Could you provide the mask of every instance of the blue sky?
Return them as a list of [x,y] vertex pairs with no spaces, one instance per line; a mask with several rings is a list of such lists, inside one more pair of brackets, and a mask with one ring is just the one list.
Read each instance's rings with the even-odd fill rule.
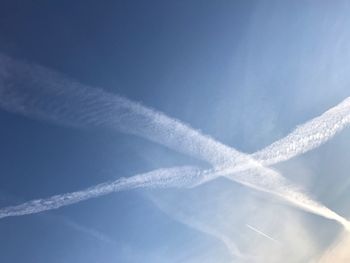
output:
[[[0,52],[29,63],[35,63],[63,74],[84,84],[127,97],[182,121],[223,143],[246,153],[252,153],[285,136],[297,126],[321,114],[349,96],[349,77],[350,35],[348,31],[350,6],[347,1],[106,1],[55,1],[3,1],[0,5]],[[318,259],[338,237],[342,230],[335,222],[302,211],[268,195],[221,178],[192,189],[135,190],[117,193],[40,214],[0,219],[0,262],[85,262],[190,262],[246,262],[232,254],[218,238],[205,232],[212,231],[228,236],[244,255],[254,255],[254,262],[282,262],[312,262]],[[99,183],[146,172],[158,168],[185,165],[207,166],[204,162],[138,137],[106,130],[75,129],[41,121],[0,110],[0,207],[17,204],[29,200],[79,190]],[[305,188],[313,197],[345,217],[350,218],[349,195],[349,131],[345,129],[341,134],[315,150],[274,166],[289,180]],[[278,241],[274,243],[248,228],[247,224],[260,229]]]

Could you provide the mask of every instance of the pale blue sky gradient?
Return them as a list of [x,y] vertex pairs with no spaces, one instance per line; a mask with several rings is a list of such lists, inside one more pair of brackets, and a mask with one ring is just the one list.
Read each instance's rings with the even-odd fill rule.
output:
[[[59,72],[89,86],[95,86],[142,103],[183,121],[224,143],[246,153],[252,153],[285,136],[298,125],[320,114],[350,95],[350,15],[349,1],[156,1],[90,1],[2,1],[0,5],[0,52],[22,60],[36,63]],[[228,237],[246,255],[255,259],[247,262],[310,262],[318,258],[337,237],[342,228],[335,223],[294,208],[270,196],[223,179],[219,179],[193,189],[137,190],[117,193],[37,215],[0,219],[0,262],[57,263],[129,262],[176,263],[211,263],[246,262],[234,256],[220,240],[205,232],[209,228]],[[0,110],[0,207],[7,206],[29,200],[77,190],[102,182],[149,171],[157,168],[181,165],[206,165],[199,161],[138,137],[107,131],[76,130],[30,119]],[[350,218],[349,172],[350,130],[346,130],[316,150],[275,166],[285,177],[308,190],[312,196],[345,217]],[[279,241],[274,243],[248,228],[247,223]]]

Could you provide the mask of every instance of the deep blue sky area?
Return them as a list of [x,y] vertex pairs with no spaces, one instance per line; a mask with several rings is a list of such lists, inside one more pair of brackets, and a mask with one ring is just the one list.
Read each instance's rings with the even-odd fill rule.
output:
[[[1,0],[0,5],[0,53],[30,63],[35,63],[58,72],[81,83],[127,97],[182,121],[224,143],[246,153],[257,151],[284,136],[298,125],[320,114],[349,96],[350,42],[350,5],[348,1],[278,1],[228,0],[206,1],[202,0],[172,1],[157,0],[99,1],[11,1]],[[232,254],[214,232],[227,234],[244,254],[254,254],[254,262],[274,263],[286,258],[292,262],[309,262],[319,256],[337,237],[341,228],[334,223],[299,210],[256,191],[223,179],[219,179],[193,189],[135,190],[116,193],[44,213],[0,219],[0,262],[9,263],[125,263],[147,262],[158,263],[211,263],[246,262]],[[25,201],[78,190],[100,183],[149,171],[157,168],[184,165],[208,165],[203,162],[141,138],[112,131],[75,129],[29,118],[0,109],[0,207],[19,204]],[[348,176],[350,149],[349,131],[345,130],[331,141],[316,150],[275,166],[284,176],[308,190],[313,196],[344,216],[350,217]],[[279,241],[279,245],[267,241],[248,228],[246,224],[258,225]]]

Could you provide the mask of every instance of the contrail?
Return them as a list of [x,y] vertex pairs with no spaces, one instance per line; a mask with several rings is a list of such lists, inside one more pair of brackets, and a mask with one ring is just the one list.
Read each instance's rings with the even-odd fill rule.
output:
[[[76,127],[101,127],[110,128],[143,137],[184,153],[210,162],[215,165],[221,165],[228,162],[231,168],[241,157],[239,153],[207,136],[204,136],[181,122],[170,118],[161,113],[114,94],[109,94],[100,89],[87,87],[46,68],[37,65],[23,63],[4,55],[0,54],[0,105],[7,110],[20,113],[27,116]],[[323,114],[300,126],[284,138],[275,142],[269,146],[251,155],[251,157],[263,165],[269,165],[284,161],[315,148],[328,140],[350,124],[350,96],[341,103],[330,109]]]
[[252,226],[248,224],[246,224],[247,227],[253,231],[257,233],[274,242],[279,244],[280,242],[277,240],[268,235]]
[[[149,188],[176,187],[183,187],[191,184],[191,181],[195,179],[199,174],[199,170],[196,168],[188,166],[181,167],[155,170],[147,173],[137,175],[127,178],[120,178],[114,181],[104,183],[79,191],[63,194],[56,195],[48,198],[29,201],[19,205],[11,206],[0,209],[0,219],[3,218],[13,216],[19,216],[41,212],[49,210],[57,209],[61,207],[73,204],[90,199],[116,192],[145,187]],[[189,176],[184,177],[184,173]]]
[[[43,199],[32,200],[16,206],[7,207],[0,209],[0,219],[11,216],[19,216],[29,214],[37,213],[62,207],[115,192],[139,188],[158,188],[181,187],[190,187],[201,179],[202,173],[199,168],[187,166],[188,167],[178,167],[165,169],[160,169],[126,178],[121,178],[111,182],[102,183],[84,190],[58,195]],[[350,225],[348,221],[331,210],[311,199],[306,195],[293,189],[291,185],[286,185],[283,181],[275,179],[281,179],[281,177],[273,178],[266,177],[263,173],[260,179],[260,173],[256,173],[252,175],[246,174],[241,175],[242,178],[236,178],[235,180],[243,184],[256,189],[273,194],[287,200],[297,207],[332,220],[334,220],[341,224],[348,230],[350,230]],[[213,176],[218,177],[215,174]]]
[[[89,88],[42,67],[18,62],[6,56],[0,56],[0,105],[9,111],[20,113],[26,116],[77,127],[94,127],[111,128],[123,132],[143,137],[189,155],[205,160],[218,168],[203,174],[208,178],[213,179],[218,176],[225,176],[241,184],[282,197],[300,208],[339,222],[348,229],[349,222],[329,209],[313,200],[293,186],[277,172],[264,167],[252,158],[216,141],[210,137],[206,136],[177,120],[172,119],[161,113],[116,95],[109,94],[99,89]],[[57,201],[57,205],[61,206],[61,196],[55,196],[49,203],[54,206],[53,201]],[[74,200],[79,200],[79,195]]]
[[225,164],[231,167],[237,167],[237,171],[246,170],[253,166],[247,159],[253,159],[263,165],[270,165],[288,159],[312,149],[325,142],[350,123],[350,97],[318,117],[300,126],[286,137],[251,155],[245,156],[234,149],[220,143],[206,136],[177,120],[172,119],[160,112],[148,108],[122,97],[104,92],[103,90],[84,86],[53,71],[37,65],[27,64],[17,61],[7,56],[0,54],[0,105],[7,110],[20,113],[27,116],[72,126],[81,127],[85,126],[110,128],[143,137],[184,153],[207,161],[216,167]]
[[267,147],[251,155],[256,160],[263,165],[270,165],[287,160],[295,156],[306,152],[316,148],[327,141],[350,124],[350,96],[340,103],[319,116],[299,126],[292,132],[285,137],[273,143]]
[[344,228],[350,231],[350,222],[330,209],[314,200],[301,190],[287,180],[274,170],[264,168],[262,167],[255,167],[245,172],[237,173],[232,173],[229,168],[223,171],[219,171],[212,177],[224,176],[239,183],[252,188],[275,195],[289,202],[293,205],[304,210],[329,219],[334,220],[344,226]]
[[[307,152],[318,147],[333,137],[350,124],[350,97],[348,97],[342,101],[342,102],[326,111],[321,115],[299,126],[288,135],[266,147],[250,155],[248,155],[260,164],[264,166],[269,166],[284,161],[288,160],[296,156]],[[251,168],[251,164],[240,164],[233,167],[231,165],[232,173],[244,171]],[[213,179],[209,177],[203,179],[204,181]]]
[[229,238],[225,235],[213,228],[189,216],[187,216],[179,211],[175,213],[168,207],[157,200],[153,197],[150,197],[150,200],[162,211],[171,218],[185,225],[211,236],[220,241],[225,245],[227,249],[231,254],[232,256],[237,257],[243,259],[247,259],[249,256],[243,254],[234,242]]
[[164,114],[114,94],[107,93],[100,89],[87,87],[63,76],[53,71],[37,65],[23,63],[0,54],[0,106],[8,111],[22,114],[28,117],[40,119],[55,123],[77,127],[95,127],[112,129],[142,137],[186,154],[209,162],[215,165],[226,163],[233,165],[236,161],[241,159],[241,155],[236,151],[191,128],[177,120],[169,118]]

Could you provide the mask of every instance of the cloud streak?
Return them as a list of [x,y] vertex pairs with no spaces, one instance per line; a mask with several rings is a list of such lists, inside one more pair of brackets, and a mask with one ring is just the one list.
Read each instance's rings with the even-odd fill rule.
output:
[[266,238],[274,242],[279,244],[280,242],[277,240],[268,235],[254,227],[248,224],[246,224],[246,228],[247,227],[253,231]]
[[256,160],[263,165],[271,165],[283,161],[285,161],[300,154],[304,153],[318,147],[330,139],[350,124],[350,96],[336,106],[331,108],[321,115],[299,126],[292,132],[285,137],[273,143],[267,147],[251,155]]
[[[89,236],[104,243],[113,245],[117,245],[117,243],[112,239],[105,234],[95,229],[88,227],[82,225],[77,223],[73,220],[71,218],[55,214],[46,214],[41,216],[43,216],[43,218],[51,219],[49,220],[54,221],[62,223],[66,226],[71,228],[81,233]],[[2,199],[8,201],[16,201],[16,203],[23,201],[14,196],[4,192],[0,189],[0,200]]]
[[[175,185],[185,186],[184,182],[192,181],[188,186],[195,185],[194,177],[199,184],[207,180],[211,180],[219,176],[223,176],[242,184],[280,197],[305,210],[337,221],[349,230],[349,224],[347,220],[311,198],[289,182],[274,170],[264,167],[250,156],[239,152],[193,129],[187,125],[160,112],[151,109],[122,97],[104,92],[103,90],[86,87],[57,73],[37,65],[28,64],[16,61],[6,56],[0,55],[0,106],[9,111],[19,113],[26,116],[75,127],[95,127],[112,129],[142,137],[161,144],[183,153],[207,161],[216,168],[199,174],[196,167],[185,171],[181,168],[163,169],[129,178],[130,180],[122,179],[109,183],[105,183],[85,190],[72,193],[54,196],[50,198],[31,201],[19,206],[0,209],[1,216],[29,214],[57,208],[112,192],[139,187],[171,187]],[[281,160],[289,158],[305,151],[304,145],[308,145],[309,149],[318,145],[317,139],[327,140],[336,132],[328,132],[321,136],[312,136],[312,130],[306,125],[307,129],[297,129],[294,135],[267,149],[255,157],[265,160]],[[297,146],[288,149],[295,149],[282,152],[275,148],[285,147],[292,144]],[[309,131],[309,140],[302,140],[302,133],[305,130]],[[193,172],[195,170],[196,175],[192,178]],[[345,124],[336,126],[342,128]]]
[[114,181],[104,183],[79,191],[63,194],[56,195],[48,198],[29,201],[19,205],[11,206],[0,209],[0,219],[3,218],[13,216],[19,216],[37,213],[49,210],[57,209],[61,207],[74,204],[83,201],[116,192],[140,188],[157,188],[182,187],[190,185],[192,180],[194,180],[199,174],[199,170],[196,168],[187,166],[189,167],[181,167],[164,169],[160,169],[126,178],[120,178]]
[[163,203],[159,202],[156,198],[150,197],[150,200],[162,211],[167,215],[173,219],[185,225],[215,238],[223,243],[232,256],[239,258],[242,260],[247,260],[251,256],[244,255],[232,240],[232,239],[218,231],[214,228],[197,220],[190,216],[186,216],[185,214],[180,211],[175,211]]
[[65,77],[53,71],[37,65],[23,63],[0,54],[0,106],[8,111],[18,113],[28,117],[75,127],[106,128],[142,137],[183,153],[209,162],[214,165],[228,163],[232,165],[242,157],[237,151],[206,136],[177,120],[168,117],[162,113],[117,95],[105,92],[101,89],[88,87]]

